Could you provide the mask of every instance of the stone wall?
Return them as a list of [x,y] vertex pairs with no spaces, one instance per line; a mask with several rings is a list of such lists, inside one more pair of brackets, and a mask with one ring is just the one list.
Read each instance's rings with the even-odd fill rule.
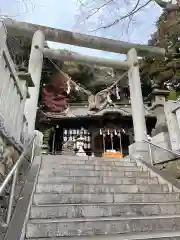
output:
[[16,150],[12,143],[9,142],[6,138],[1,135],[0,136],[0,178],[1,182],[3,180],[5,176],[8,171],[18,159],[19,157],[19,153],[17,149]]
[[[26,140],[26,136],[22,137],[24,120],[24,112],[25,102],[27,97],[28,85],[23,79],[19,77],[17,72],[16,67],[10,55],[7,45],[7,32],[3,22],[0,21],[0,76],[1,80],[0,89],[0,131],[2,135],[14,141],[21,146],[25,142],[21,142],[22,138]],[[21,82],[25,82],[24,84]]]
[[[0,186],[1,184],[12,167],[15,164],[24,148],[25,145],[30,137],[26,133],[27,126],[27,122],[24,113],[25,102],[27,98],[28,94],[28,88],[29,84],[26,76],[21,74],[20,78],[16,67],[10,55],[7,45],[7,33],[6,28],[0,20],[0,83]],[[7,206],[10,188],[10,182],[6,187],[3,193],[0,197],[0,221],[2,220],[1,215],[4,210]],[[21,173],[22,169],[19,169],[19,174]],[[24,163],[28,163],[28,161],[24,161]]]
[[180,149],[180,131],[177,118],[175,113],[173,111],[174,105],[174,101],[170,101],[170,100],[165,103],[164,107],[166,118],[168,129],[169,136],[171,144],[171,149],[174,151],[179,151]]

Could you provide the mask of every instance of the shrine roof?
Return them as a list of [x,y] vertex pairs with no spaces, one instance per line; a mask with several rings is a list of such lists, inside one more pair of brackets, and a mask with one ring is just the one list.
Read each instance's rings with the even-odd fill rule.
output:
[[[102,116],[108,113],[118,113],[122,115],[123,116],[132,116],[132,110],[130,105],[128,106],[122,106],[112,107],[108,107],[100,111],[95,114],[97,116]],[[153,112],[150,111],[145,108],[144,110],[145,112],[145,116],[148,117],[154,117],[154,116]]]
[[[132,112],[130,104],[128,105],[117,105],[113,107],[107,107],[104,109],[97,112],[89,111],[88,107],[87,105],[83,106],[79,105],[73,105],[70,105],[69,110],[66,114],[61,113],[61,114],[46,113],[46,116],[50,118],[58,119],[67,118],[88,117],[97,117],[102,116],[109,113],[117,113],[123,116],[127,116],[131,117],[132,116]],[[152,111],[149,111],[145,106],[145,116],[148,117],[155,117],[155,116]]]

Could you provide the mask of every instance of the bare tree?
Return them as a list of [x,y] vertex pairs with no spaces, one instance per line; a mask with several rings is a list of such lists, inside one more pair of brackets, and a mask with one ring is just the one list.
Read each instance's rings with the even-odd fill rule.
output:
[[[23,67],[27,67],[28,63],[30,47],[30,44],[25,38],[14,35],[9,34],[7,38],[7,45],[12,59],[14,63],[17,70]],[[33,0],[7,0],[0,3],[0,20],[2,20],[8,18],[13,18],[17,19],[20,17],[22,18],[30,14],[34,11],[35,5],[35,1]]]
[[[78,9],[77,26],[83,25],[88,23],[88,28],[92,30],[92,31],[96,31],[102,29],[108,29],[115,25],[120,23],[122,27],[129,29],[130,24],[139,23],[141,20],[139,17],[142,12],[146,11],[151,8],[158,6],[165,10],[169,12],[174,12],[180,10],[180,0],[78,0]],[[95,27],[95,21],[98,24]],[[96,21],[92,20],[96,19]]]

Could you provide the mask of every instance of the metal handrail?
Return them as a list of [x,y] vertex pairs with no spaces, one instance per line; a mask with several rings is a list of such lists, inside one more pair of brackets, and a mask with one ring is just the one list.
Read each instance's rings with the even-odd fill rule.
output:
[[150,156],[152,165],[154,165],[152,153],[151,145],[158,148],[162,149],[170,153],[175,155],[180,156],[180,153],[176,152],[161,146],[151,142],[147,140],[145,140],[142,142],[148,143],[150,147],[149,152],[150,150]]
[[11,217],[13,203],[15,188],[17,178],[18,174],[18,172],[20,165],[25,157],[31,145],[33,144],[32,148],[31,159],[31,163],[34,156],[35,147],[34,147],[36,135],[35,134],[24,149],[22,153],[19,158],[5,178],[0,187],[0,196],[1,196],[7,185],[12,178],[12,182],[11,189],[9,199],[8,207],[6,219],[6,225],[8,225],[10,221]]

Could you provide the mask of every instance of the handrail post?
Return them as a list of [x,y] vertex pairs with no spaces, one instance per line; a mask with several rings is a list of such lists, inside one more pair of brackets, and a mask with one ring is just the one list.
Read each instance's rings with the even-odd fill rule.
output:
[[[176,152],[173,151],[164,147],[163,147],[151,142],[151,141],[144,140],[143,142],[144,142],[150,145],[151,146],[151,150],[149,147],[149,153],[151,160],[152,165],[156,165],[155,164],[153,160],[152,147],[153,146],[157,148],[163,149],[163,150],[168,152],[177,156],[180,156],[180,153]],[[169,160],[165,161],[163,162],[168,162]]]
[[153,167],[154,164],[152,151],[152,147],[150,143],[148,143],[149,151],[149,155],[151,164]]
[[23,160],[25,155],[27,152],[27,150],[34,140],[36,136],[36,134],[30,141],[26,148],[24,150],[21,155],[12,168],[4,180],[0,186],[0,196],[11,179],[17,168],[19,168],[19,166]]
[[147,137],[147,139],[149,140],[145,141],[148,145],[149,154],[150,162],[152,166],[154,165],[153,156],[151,142],[151,138],[148,134]]
[[154,143],[150,142],[146,140],[142,141],[148,143],[151,145],[164,150],[178,156],[180,156],[180,153],[173,151],[164,147],[158,145]]
[[18,168],[16,168],[15,172],[14,172],[12,180],[12,184],[10,194],[9,200],[7,213],[6,220],[6,224],[8,225],[10,223],[12,211],[14,196],[15,191],[15,187],[17,179],[18,172]]
[[31,164],[34,158],[35,148],[35,141],[34,139],[32,145],[31,158],[30,162]]
[[16,183],[19,170],[20,165],[21,165],[24,158],[27,152],[27,151],[31,145],[32,144],[33,144],[31,154],[31,163],[34,157],[35,149],[35,141],[36,135],[34,135],[23,151],[19,158],[14,165],[0,186],[0,196],[1,196],[4,190],[8,184],[11,180],[12,179],[11,185],[11,189],[10,192],[8,205],[6,219],[6,226],[8,226],[11,220],[12,211],[14,198],[15,190]]

